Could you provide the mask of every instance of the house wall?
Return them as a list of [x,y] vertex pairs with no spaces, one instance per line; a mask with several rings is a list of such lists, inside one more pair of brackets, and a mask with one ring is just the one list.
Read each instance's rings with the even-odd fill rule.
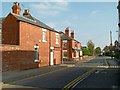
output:
[[[70,51],[71,49],[70,48],[71,47],[71,43],[70,40],[67,40],[67,42],[66,42],[66,46],[64,47],[64,44],[65,42],[63,42],[65,40],[61,41],[62,44],[61,45],[62,45],[61,48],[62,49],[62,54],[64,51],[67,51],[67,59],[70,59],[71,56],[71,51]],[[66,40],[65,41],[66,41]],[[62,46],[63,46],[63,47]],[[63,57],[62,57],[63,58]]]
[[3,23],[2,24],[2,44],[8,44],[15,45],[19,45],[19,24],[15,17],[13,15],[9,14],[5,19]]
[[71,47],[70,54],[70,58],[74,60],[80,60],[80,52],[76,50],[72,50],[72,48],[75,49],[81,49],[81,47],[80,43],[74,40],[71,40]]
[[[2,51],[3,67],[3,71],[8,71],[17,70],[26,69],[35,68],[43,66],[47,66],[50,65],[50,46],[55,47],[53,51],[54,53],[54,60],[57,60],[53,63],[56,64],[60,64],[61,62],[61,40],[60,35],[58,32],[59,38],[59,42],[60,43],[56,44],[56,32],[52,31],[46,29],[46,42],[43,42],[42,39],[42,34],[43,28],[37,26],[24,22],[16,20],[16,18],[11,14],[9,14],[6,18],[4,22],[3,21],[2,35],[3,39],[2,40],[2,44],[4,44],[4,45],[0,47],[1,49],[2,47]],[[34,62],[35,53],[34,46],[36,44],[38,44],[39,48],[38,50],[39,54],[39,62],[37,63]]]
[[[51,45],[49,46],[54,47],[53,53],[54,55],[53,54],[54,60],[54,64],[60,64],[61,62],[61,38],[59,33],[51,31],[50,37],[52,38],[50,40],[51,44],[50,42]],[[58,34],[58,42],[60,43],[56,43],[56,34]]]
[[45,42],[42,41],[42,28],[41,28],[37,26],[35,26],[31,24],[23,22],[20,22],[20,47],[24,50],[34,50],[34,45],[37,44],[38,44],[39,48],[39,62],[40,60],[39,66],[48,66],[50,62],[49,61],[50,53],[49,55],[50,50],[49,47],[50,49],[49,40],[50,40],[49,37],[49,32],[51,31],[47,30],[46,31],[46,35],[47,41]]
[[72,48],[73,44],[72,46],[72,40],[70,40],[69,43],[69,48],[68,46],[69,52],[69,59],[72,60]]

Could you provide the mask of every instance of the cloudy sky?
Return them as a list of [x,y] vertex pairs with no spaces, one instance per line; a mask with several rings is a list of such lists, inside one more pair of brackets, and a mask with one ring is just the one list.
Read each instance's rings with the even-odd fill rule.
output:
[[[109,36],[109,32],[112,31],[113,39],[114,42],[117,38],[117,34],[118,35],[116,31],[118,30],[118,25],[117,27],[118,19],[117,6],[117,2],[62,2],[65,0],[60,0],[61,2],[37,2],[20,2],[20,4],[22,9],[21,16],[24,10],[25,9],[29,9],[32,16],[47,24],[53,28],[59,31],[64,31],[66,27],[70,27],[71,30],[75,32],[75,38],[79,41],[80,41],[82,45],[87,45],[85,44],[89,41],[87,40],[92,40],[95,44],[96,47],[99,46],[102,48],[110,43]],[[13,2],[2,2],[2,16],[0,17],[4,17],[8,15],[12,10],[11,8],[13,4]]]

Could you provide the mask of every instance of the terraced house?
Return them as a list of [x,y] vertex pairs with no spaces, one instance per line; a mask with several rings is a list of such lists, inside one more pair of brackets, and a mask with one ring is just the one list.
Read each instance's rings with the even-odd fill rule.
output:
[[70,60],[79,61],[81,59],[82,55],[81,47],[81,43],[74,38],[74,34],[73,30],[70,34],[70,29],[68,26],[65,30],[65,34],[64,32],[61,32],[61,36],[62,48],[62,60]]
[[2,26],[2,49],[3,67],[3,71],[14,70],[25,69],[36,68],[38,67],[51,65],[60,64],[61,62],[61,42],[60,33],[42,22],[35,18],[30,14],[29,10],[25,10],[22,16],[21,14],[21,10],[19,2],[18,4],[16,1],[12,7],[12,12],[10,12],[4,19],[3,17]]

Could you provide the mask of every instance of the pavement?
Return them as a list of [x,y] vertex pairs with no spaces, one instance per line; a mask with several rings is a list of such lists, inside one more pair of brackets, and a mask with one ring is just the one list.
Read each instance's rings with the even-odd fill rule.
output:
[[33,69],[25,70],[11,71],[5,72],[2,73],[2,82],[4,83],[8,83],[19,80],[29,77],[43,74],[50,72],[56,71],[57,69],[57,71],[60,70],[67,68],[67,66],[56,65],[54,66],[49,66],[37,68]]

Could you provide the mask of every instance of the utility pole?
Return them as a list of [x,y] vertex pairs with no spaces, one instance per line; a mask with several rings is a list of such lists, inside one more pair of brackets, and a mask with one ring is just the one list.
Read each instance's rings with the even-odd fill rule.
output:
[[112,46],[112,31],[110,31],[110,46]]

